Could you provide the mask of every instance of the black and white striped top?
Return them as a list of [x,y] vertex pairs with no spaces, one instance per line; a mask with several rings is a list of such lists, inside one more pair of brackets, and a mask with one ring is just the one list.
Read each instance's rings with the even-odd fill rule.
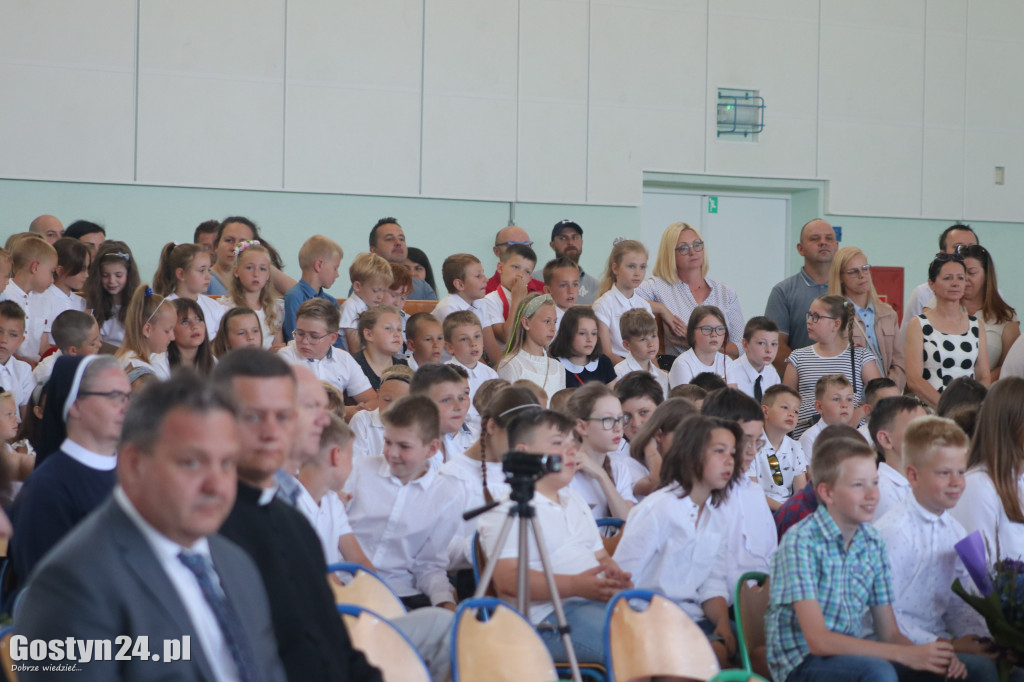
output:
[[863,366],[876,360],[873,355],[866,347],[854,347],[853,367],[857,369],[855,378],[851,372],[851,361],[849,347],[837,356],[831,357],[822,357],[814,349],[814,345],[794,350],[786,360],[796,367],[798,374],[798,389],[801,396],[801,404],[799,410],[797,427],[793,430],[796,439],[808,428],[811,417],[815,414],[814,403],[815,386],[819,378],[827,374],[843,374],[854,385],[856,401],[858,405],[863,401],[864,387]]

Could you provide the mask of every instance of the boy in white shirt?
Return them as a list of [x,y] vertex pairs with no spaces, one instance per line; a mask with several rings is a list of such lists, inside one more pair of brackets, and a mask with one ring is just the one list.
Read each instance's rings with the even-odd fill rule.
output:
[[489,380],[499,378],[496,371],[481,361],[486,340],[478,318],[470,311],[458,311],[447,316],[443,325],[443,332],[446,350],[452,357],[448,364],[460,367],[467,372],[469,385],[469,407],[465,423],[473,432],[480,432],[480,414],[473,405],[473,399],[479,386]]
[[906,476],[906,463],[903,456],[903,444],[904,432],[912,421],[927,414],[920,401],[914,396],[899,396],[880,400],[873,409],[869,418],[869,428],[873,444],[880,457],[884,460],[878,465],[879,487],[879,500],[877,504],[874,519],[881,519],[887,511],[903,500],[910,493],[910,485]]
[[765,416],[763,439],[764,443],[755,458],[751,478],[759,483],[765,494],[769,508],[774,512],[797,491],[803,489],[807,483],[806,472],[809,464],[800,445],[786,434],[795,428],[801,399],[798,391],[783,384],[776,384],[765,391],[762,400],[762,409]]
[[989,636],[984,619],[948,588],[956,578],[969,585],[968,574],[955,549],[955,544],[967,536],[966,529],[948,513],[957,503],[964,489],[964,476],[967,466],[968,437],[953,421],[933,416],[920,416],[905,428],[902,451],[911,493],[875,522],[874,526],[885,542],[891,570],[894,599],[892,607],[900,631],[914,644],[923,644],[941,639],[951,641],[958,657],[967,666],[968,680],[998,680],[995,661],[987,657],[992,652],[979,638]]
[[493,364],[497,364],[503,356],[511,327],[507,322],[510,315],[518,309],[519,305],[528,292],[528,285],[531,281],[537,258],[533,249],[524,244],[509,244],[501,254],[497,269],[499,280],[499,286],[484,297],[484,305],[492,325],[483,329],[484,349],[488,358]]
[[318,378],[331,384],[356,402],[356,406],[346,406],[346,415],[350,418],[358,410],[371,410],[377,408],[378,398],[361,368],[347,351],[332,347],[338,336],[339,312],[335,305],[323,298],[311,298],[302,303],[296,312],[295,327],[292,340],[278,353],[290,364],[303,365],[312,370]]
[[[765,416],[760,405],[737,389],[727,387],[710,393],[701,407],[701,414],[737,422],[744,435],[743,443],[736,443],[736,458],[741,457],[739,478],[721,506],[722,512],[729,517],[727,536],[727,561],[726,584],[734,587],[742,574],[750,571],[769,572],[772,557],[778,547],[778,538],[773,517],[762,489],[751,477],[754,458],[762,446]],[[726,599],[731,603],[733,595],[731,589]]]
[[750,319],[745,325],[742,342],[743,354],[728,365],[727,373],[734,386],[760,403],[769,387],[782,383],[779,375],[773,364],[778,351],[779,341],[779,328],[773,320],[764,316],[758,316]]
[[814,408],[820,416],[819,421],[805,431],[798,441],[804,452],[805,461],[810,462],[812,458],[813,444],[818,435],[829,425],[840,423],[847,424],[856,404],[852,386],[847,378],[841,374],[826,374],[819,378],[815,385],[815,397]]
[[393,280],[391,265],[386,259],[376,254],[363,252],[357,255],[350,266],[349,271],[353,291],[341,306],[340,314],[339,331],[345,335],[346,347],[352,353],[358,352],[363,345],[357,330],[358,317],[369,308],[382,304]]
[[345,491],[353,495],[347,509],[355,539],[364,550],[379,576],[386,581],[409,609],[433,605],[454,609],[454,594],[447,576],[447,548],[458,529],[463,508],[460,489],[457,484],[441,476],[429,462],[440,446],[439,413],[433,402],[424,395],[409,395],[399,400],[382,417],[385,427],[385,442],[383,456],[361,458],[354,462],[352,472],[345,485]]
[[419,312],[409,317],[406,327],[406,343],[408,351],[406,358],[409,367],[414,371],[424,364],[441,362],[444,350],[443,328],[440,322],[431,313]]
[[470,404],[468,375],[465,369],[456,365],[434,363],[422,366],[414,375],[410,384],[410,395],[424,395],[432,401],[439,411],[440,427],[440,445],[433,459],[433,463],[438,467],[457,454],[461,454],[475,441],[476,435],[465,423]]
[[352,471],[353,453],[353,432],[338,415],[330,414],[328,423],[323,429],[320,440],[320,448],[316,457],[302,463],[297,477],[302,487],[296,501],[296,508],[307,518],[320,539],[328,565],[344,561],[358,563],[372,570],[372,565],[355,538],[343,503],[338,495]]
[[874,445],[870,432],[869,426],[870,414],[879,401],[885,398],[901,396],[902,393],[894,381],[886,377],[879,377],[869,381],[865,386],[864,393],[864,404],[867,408],[864,421],[858,428],[858,432],[862,435],[869,444]]
[[581,277],[579,264],[566,256],[549,261],[543,268],[544,292],[550,294],[556,305],[556,334],[566,310],[576,304],[579,294]]
[[[439,302],[432,312],[434,316],[441,324],[450,313],[461,310],[471,310],[476,314],[484,328],[489,327],[494,324],[483,301],[486,294],[487,277],[479,260],[475,255],[464,253],[457,253],[446,258],[442,266],[442,276],[448,295]],[[451,358],[448,354],[442,354],[442,362]]]
[[25,340],[25,312],[15,301],[5,300],[0,303],[0,385],[14,395],[22,419],[24,419],[27,411],[27,404],[36,385],[30,364],[13,357]]
[[395,402],[409,393],[409,385],[413,376],[413,370],[407,366],[395,364],[385,370],[381,375],[381,382],[378,394],[378,407],[373,410],[361,410],[354,415],[348,424],[354,433],[353,458],[379,455],[383,451],[384,435],[384,426],[380,416]]
[[48,324],[47,317],[50,311],[50,300],[44,294],[53,283],[53,273],[57,266],[57,252],[47,241],[35,236],[26,236],[16,243],[12,250],[13,275],[3,293],[3,299],[12,301],[24,310],[24,338],[17,351],[18,357],[37,362],[44,349],[44,332]]
[[[562,456],[562,469],[537,479],[532,500],[559,588],[574,650],[579,661],[599,663],[604,657],[603,630],[605,603],[618,591],[632,587],[629,574],[624,573],[606,552],[587,504],[568,486],[579,466],[579,454],[571,444],[574,422],[563,414],[549,410],[524,410],[509,423],[507,430],[510,449],[521,452]],[[503,547],[496,547],[498,536],[512,503],[508,502],[480,517],[478,524],[481,545],[487,558],[498,557],[493,579],[499,596],[510,603],[515,603],[517,590],[518,519],[513,526]],[[542,568],[535,536],[531,532],[529,549],[530,589],[529,619],[536,625],[555,626],[556,620]],[[561,638],[552,626],[538,631],[556,662],[568,660]]]
[[50,333],[59,350],[42,359],[33,370],[33,377],[37,384],[46,383],[52,375],[53,367],[57,359],[63,355],[93,355],[98,353],[102,344],[98,323],[92,315],[76,310],[64,310],[52,323]]
[[656,320],[651,313],[643,309],[630,309],[619,318],[619,327],[624,348],[629,352],[627,358],[614,366],[617,378],[634,371],[647,372],[656,379],[662,387],[664,396],[668,396],[669,387],[668,374],[658,366],[656,361],[659,343]]

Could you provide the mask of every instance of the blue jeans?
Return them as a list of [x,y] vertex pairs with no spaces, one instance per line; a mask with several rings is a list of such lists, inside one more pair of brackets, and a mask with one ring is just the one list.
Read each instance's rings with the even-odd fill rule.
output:
[[[983,656],[971,654],[965,654],[961,653],[957,656],[966,666],[968,673],[968,682],[998,682],[998,675],[995,662]],[[1016,667],[1010,676],[1010,682],[1024,682],[1024,670]]]
[[[588,600],[572,599],[563,603],[566,619],[571,629],[570,637],[579,662],[604,664],[604,626],[607,604]],[[568,659],[560,634],[555,629],[543,629],[538,632],[556,663],[565,663]],[[557,626],[556,615],[553,611],[542,621],[543,625]]]
[[944,676],[912,670],[899,664],[892,663],[880,658],[864,656],[838,656],[824,657],[808,655],[801,664],[790,673],[785,682],[819,682],[826,679],[830,682],[921,682],[930,681],[941,682]]

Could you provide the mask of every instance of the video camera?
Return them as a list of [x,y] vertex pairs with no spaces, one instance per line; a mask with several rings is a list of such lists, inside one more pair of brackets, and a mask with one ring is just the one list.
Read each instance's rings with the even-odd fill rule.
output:
[[510,451],[503,457],[503,471],[507,477],[528,477],[536,480],[548,473],[562,471],[562,457],[558,455],[538,454],[519,451]]

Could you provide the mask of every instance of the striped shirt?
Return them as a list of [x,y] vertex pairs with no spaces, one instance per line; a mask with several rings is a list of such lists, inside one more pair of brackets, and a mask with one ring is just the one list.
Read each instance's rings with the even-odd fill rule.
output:
[[855,388],[855,396],[858,406],[863,400],[864,383],[863,372],[864,365],[874,362],[874,357],[868,348],[854,347],[853,364],[856,368],[856,378],[851,371],[851,359],[849,347],[837,356],[831,357],[822,357],[814,349],[814,345],[794,350],[786,360],[796,367],[798,374],[798,389],[801,396],[801,404],[799,409],[797,426],[794,430],[794,438],[798,439],[810,425],[810,419],[814,415],[815,387],[818,379],[827,374],[843,374]]
[[769,667],[775,680],[784,680],[810,653],[793,606],[798,601],[817,600],[829,631],[853,637],[861,637],[863,617],[869,607],[893,603],[894,598],[885,542],[877,531],[868,524],[861,524],[847,550],[842,533],[824,506],[820,506],[813,514],[799,523],[784,535],[771,567],[770,602],[765,621]]

